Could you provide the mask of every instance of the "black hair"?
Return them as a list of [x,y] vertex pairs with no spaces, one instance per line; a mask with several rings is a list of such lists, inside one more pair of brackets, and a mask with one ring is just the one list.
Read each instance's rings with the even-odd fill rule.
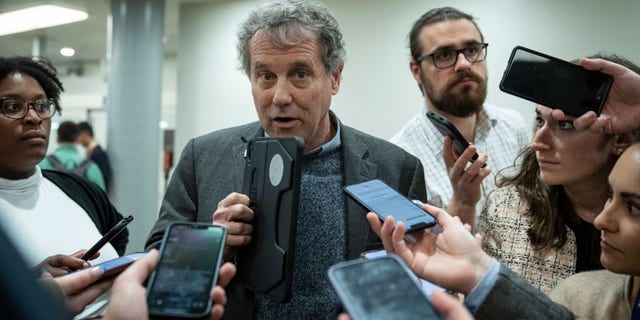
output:
[[58,77],[56,69],[48,59],[41,57],[34,57],[18,56],[16,57],[0,57],[0,80],[3,79],[9,75],[18,72],[27,74],[36,79],[45,92],[46,96],[54,101],[56,112],[61,113],[61,107],[59,102],[60,94],[64,89],[62,83]]
[[74,143],[79,133],[78,126],[74,122],[68,121],[63,121],[59,126],[57,131],[58,139],[60,143]]
[[421,54],[422,47],[418,39],[422,28],[429,25],[449,20],[453,20],[466,19],[473,23],[481,37],[481,41],[484,42],[484,37],[474,20],[474,17],[455,8],[449,7],[443,7],[441,8],[436,8],[428,11],[422,15],[419,19],[415,21],[409,34],[409,48],[413,59],[417,59]]
[[88,133],[89,136],[93,137],[94,135],[92,127],[88,122],[81,122],[77,124],[79,133],[85,132]]

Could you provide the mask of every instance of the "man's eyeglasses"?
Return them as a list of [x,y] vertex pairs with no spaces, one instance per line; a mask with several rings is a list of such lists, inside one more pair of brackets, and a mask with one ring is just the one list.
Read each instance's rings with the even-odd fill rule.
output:
[[469,62],[474,63],[483,61],[486,57],[488,43],[479,43],[477,44],[470,45],[460,49],[450,49],[440,50],[433,53],[416,58],[416,62],[420,63],[429,57],[431,57],[435,66],[442,69],[448,68],[456,64],[459,54],[462,53]]
[[22,119],[28,112],[29,108],[33,108],[39,117],[44,120],[48,119],[54,116],[55,112],[55,104],[53,99],[43,100],[39,100],[28,102],[19,99],[9,98],[0,98],[0,112],[7,117],[13,119]]

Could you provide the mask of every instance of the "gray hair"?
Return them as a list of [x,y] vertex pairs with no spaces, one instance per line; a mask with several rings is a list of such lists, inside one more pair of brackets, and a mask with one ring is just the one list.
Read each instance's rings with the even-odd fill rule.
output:
[[282,0],[268,3],[250,13],[248,17],[241,25],[237,34],[238,38],[237,50],[242,69],[248,77],[251,71],[249,51],[249,44],[254,35],[259,31],[263,30],[272,40],[276,46],[285,48],[293,46],[306,39],[315,38],[319,40],[322,57],[326,70],[332,72],[344,64],[346,53],[342,36],[338,23],[334,16],[330,14],[326,7],[314,1]]

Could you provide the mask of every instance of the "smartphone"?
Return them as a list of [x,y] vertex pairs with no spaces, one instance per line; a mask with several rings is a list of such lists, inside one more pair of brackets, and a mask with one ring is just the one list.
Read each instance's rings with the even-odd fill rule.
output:
[[99,267],[103,270],[103,274],[100,278],[107,278],[118,275],[120,273],[133,263],[143,257],[148,253],[145,252],[139,252],[126,255],[94,265],[93,267]]
[[407,233],[417,230],[434,226],[437,222],[435,218],[420,207],[379,179],[372,180],[344,187],[345,192],[368,210],[376,214],[383,220],[390,215],[394,217],[394,223],[403,222]]
[[133,216],[129,215],[128,217],[122,219],[113,227],[86,252],[80,259],[87,261],[93,257],[106,243],[114,239],[120,232],[124,230],[129,223],[134,220]]
[[593,111],[599,116],[613,82],[612,76],[596,71],[587,70],[576,64],[559,59],[521,46],[516,46],[512,52],[506,69],[500,84],[500,90],[545,106],[562,110],[566,113],[577,117],[588,111]]
[[[470,144],[451,122],[445,117],[433,111],[427,111],[427,117],[434,125],[440,133],[444,136],[448,136],[452,137],[454,150],[460,155],[464,152],[469,145]],[[471,162],[475,161],[479,156],[476,152],[472,157]],[[487,165],[484,163],[483,167]]]
[[330,282],[338,294],[343,305],[353,320],[364,319],[368,320],[397,319],[441,319],[439,312],[433,308],[427,296],[419,286],[416,278],[403,261],[393,254],[373,259],[360,259],[343,262],[334,265],[329,268],[328,274]]
[[167,226],[160,248],[160,257],[157,265],[150,277],[147,286],[147,298],[149,314],[155,316],[163,316],[185,318],[198,318],[208,315],[212,307],[210,293],[212,286],[216,283],[226,237],[226,231],[224,227],[214,225],[184,222],[178,222]]

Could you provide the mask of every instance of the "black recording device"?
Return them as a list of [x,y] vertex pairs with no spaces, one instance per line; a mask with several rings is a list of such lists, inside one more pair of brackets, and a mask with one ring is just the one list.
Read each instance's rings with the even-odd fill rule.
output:
[[291,298],[291,289],[293,277],[293,266],[298,205],[298,198],[300,187],[302,154],[305,142],[299,137],[259,137],[248,141],[245,157],[245,167],[243,192],[250,197],[250,208],[254,211],[252,240],[249,245],[239,248],[237,256],[238,278],[246,287],[263,294],[270,299],[280,302],[288,302]]

